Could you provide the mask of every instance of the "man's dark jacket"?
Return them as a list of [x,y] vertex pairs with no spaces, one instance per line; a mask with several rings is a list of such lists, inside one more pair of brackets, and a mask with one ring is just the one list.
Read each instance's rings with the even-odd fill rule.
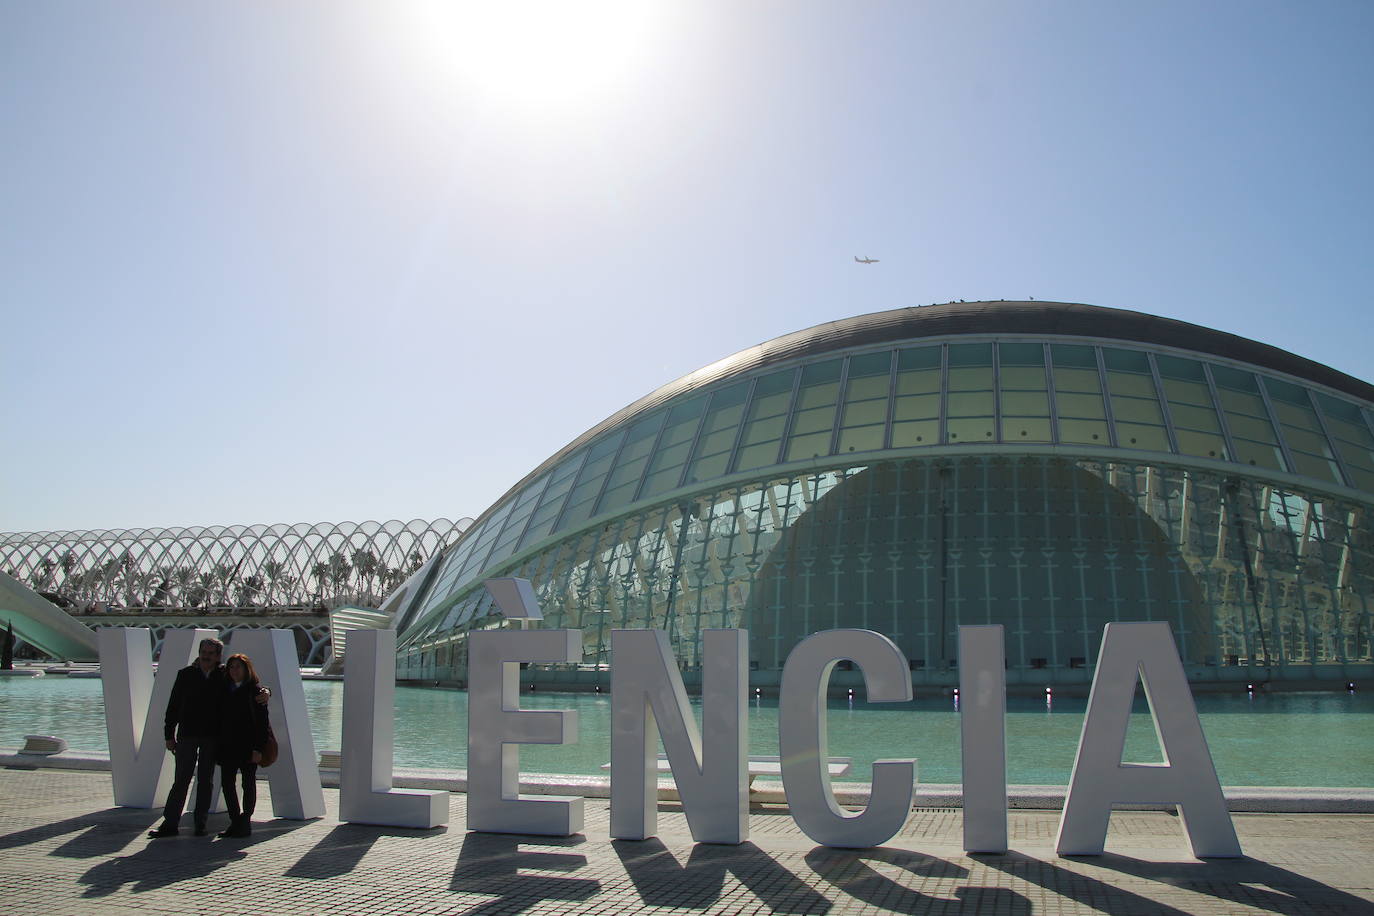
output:
[[213,738],[219,736],[221,705],[227,686],[225,669],[220,665],[207,676],[196,663],[178,671],[165,714],[164,735],[166,740],[180,738]]

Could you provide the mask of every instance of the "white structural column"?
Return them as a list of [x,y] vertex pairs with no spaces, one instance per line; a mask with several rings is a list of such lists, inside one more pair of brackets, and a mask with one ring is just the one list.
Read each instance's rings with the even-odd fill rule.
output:
[[577,714],[570,710],[531,711],[519,709],[519,663],[565,663],[581,661],[583,648],[581,630],[490,630],[472,632],[469,637],[469,678],[467,827],[473,831],[566,836],[583,830],[583,799],[579,797],[519,795],[518,744],[563,744],[577,741]]
[[748,839],[747,715],[746,711],[748,631],[736,629],[707,629],[703,631],[702,731],[698,730],[665,630],[613,630],[612,635],[611,838],[641,840],[657,834],[657,735],[661,736],[692,836],[696,842],[738,844]]
[[[1171,632],[1165,622],[1107,623],[1085,717],[1082,733],[1061,820],[1056,847],[1062,855],[1095,855],[1103,853],[1113,803],[1176,803],[1194,854],[1199,857],[1236,857],[1242,854]],[[1123,764],[1122,759],[1137,676],[1143,684],[1165,760],[1163,764]]]
[[153,673],[150,628],[102,627],[97,634],[115,806],[149,808],[163,804],[173,778],[175,760],[165,747],[164,728],[165,711],[178,670],[196,658],[200,641],[219,635],[212,629],[171,629],[166,631],[156,679]]
[[300,820],[323,817],[325,813],[324,797],[318,770],[318,760],[308,716],[294,637],[290,630],[274,629],[240,630],[234,633],[225,654],[242,653],[250,658],[262,683],[272,691],[269,707],[271,725],[279,747],[279,756],[276,763],[259,771],[268,777],[274,816],[282,818]]
[[395,669],[396,632],[392,630],[357,629],[349,633],[345,661],[339,811],[340,821],[415,828],[432,828],[448,822],[450,800],[448,791],[393,789]]
[[884,844],[902,828],[911,810],[916,774],[916,759],[879,760],[873,764],[870,800],[865,812],[849,816],[838,805],[831,790],[827,764],[826,697],[831,670],[839,660],[852,660],[863,672],[868,702],[902,702],[913,698],[909,670],[904,654],[887,636],[869,630],[843,629],[816,633],[794,647],[784,666],[779,709],[779,738],[783,784],[794,820],[811,839],[826,846],[861,848]]
[[967,852],[1005,853],[1008,846],[1006,782],[1004,630],[1001,625],[959,626],[959,701],[962,761],[963,845]]

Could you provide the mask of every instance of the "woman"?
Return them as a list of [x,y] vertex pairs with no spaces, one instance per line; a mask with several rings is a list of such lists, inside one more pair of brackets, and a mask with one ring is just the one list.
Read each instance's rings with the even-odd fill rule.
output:
[[[230,656],[226,666],[228,685],[223,701],[219,747],[219,759],[221,770],[221,785],[230,818],[230,825],[219,837],[248,837],[251,833],[250,821],[256,804],[256,774],[268,736],[268,708],[254,702],[258,687],[258,678],[249,658],[241,653]],[[242,777],[243,800],[241,807],[235,785],[235,776],[240,773]]]

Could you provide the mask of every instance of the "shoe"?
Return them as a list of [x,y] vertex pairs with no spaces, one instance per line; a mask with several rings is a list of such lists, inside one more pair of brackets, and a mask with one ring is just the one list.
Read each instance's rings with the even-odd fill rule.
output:
[[197,823],[194,830],[194,835],[198,837],[206,836],[208,832],[206,825]]
[[164,822],[162,825],[148,833],[148,838],[162,838],[173,837],[179,835],[179,830],[176,826],[170,825]]
[[237,824],[231,825],[230,832],[231,836],[237,838],[245,838],[251,836],[251,822],[249,817],[245,815],[241,818]]
[[241,816],[231,814],[229,826],[223,831],[217,834],[217,838],[221,839],[234,838],[240,836],[240,826]]

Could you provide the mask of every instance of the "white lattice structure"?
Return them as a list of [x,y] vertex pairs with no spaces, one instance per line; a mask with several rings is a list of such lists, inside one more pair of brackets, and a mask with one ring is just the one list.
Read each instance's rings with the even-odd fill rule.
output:
[[385,596],[431,556],[455,541],[472,521],[465,519],[286,524],[94,531],[0,533],[0,569],[57,604],[78,615],[115,610],[158,613],[183,611],[287,613],[326,609],[345,604],[377,608]]

